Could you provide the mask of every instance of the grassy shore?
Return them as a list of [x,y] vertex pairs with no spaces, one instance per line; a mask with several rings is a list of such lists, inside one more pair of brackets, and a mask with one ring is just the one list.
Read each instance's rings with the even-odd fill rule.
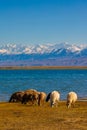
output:
[[0,70],[17,70],[24,69],[22,70],[31,69],[29,70],[36,69],[87,69],[87,66],[9,66],[7,67],[0,67]]
[[0,130],[55,130],[87,130],[87,101],[77,101],[74,108],[72,108],[68,109],[66,106],[66,102],[64,101],[60,101],[58,107],[51,108],[49,105],[49,102],[44,104],[43,106],[39,106],[35,105],[31,106],[29,104],[23,105],[20,103],[13,103],[1,102],[0,105]]

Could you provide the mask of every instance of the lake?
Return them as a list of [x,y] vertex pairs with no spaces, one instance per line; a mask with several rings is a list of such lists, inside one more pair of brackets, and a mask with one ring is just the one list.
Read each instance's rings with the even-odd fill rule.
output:
[[37,70],[33,69],[35,70],[0,70],[0,101],[8,101],[12,93],[15,93],[13,92],[29,89],[35,89],[39,91],[43,91],[47,93],[47,94],[52,91],[54,90],[58,90],[61,94],[61,100],[64,99],[66,99],[66,96],[69,91],[75,91],[81,99],[82,98],[87,97],[87,69],[83,70],[79,69],[55,69],[46,69],[42,70],[36,69]]

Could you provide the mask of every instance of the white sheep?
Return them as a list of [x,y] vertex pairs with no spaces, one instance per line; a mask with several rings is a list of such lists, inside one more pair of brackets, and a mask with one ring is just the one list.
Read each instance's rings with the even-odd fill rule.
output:
[[67,103],[66,104],[68,108],[71,107],[72,104],[74,107],[74,105],[77,100],[77,94],[74,92],[69,92],[67,96]]
[[49,101],[50,98],[50,104],[52,108],[55,104],[57,107],[57,104],[60,98],[60,93],[57,91],[53,91],[49,93],[46,99],[46,101]]

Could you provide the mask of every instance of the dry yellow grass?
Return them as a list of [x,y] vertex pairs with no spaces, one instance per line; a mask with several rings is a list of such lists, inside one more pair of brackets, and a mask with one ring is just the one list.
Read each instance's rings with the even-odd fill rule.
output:
[[0,130],[55,130],[87,130],[87,101],[80,101],[76,102],[76,104],[74,108],[67,109],[65,101],[60,101],[58,107],[51,108],[49,104],[50,103],[46,103],[42,106],[34,106],[36,105],[30,106],[29,104],[25,105],[23,105],[20,103],[3,103],[5,102],[0,103]]
[[30,69],[31,70],[40,69],[44,69],[42,70],[47,69],[87,69],[87,66],[9,66],[5,67],[0,67],[0,70],[21,70],[19,69],[25,70]]

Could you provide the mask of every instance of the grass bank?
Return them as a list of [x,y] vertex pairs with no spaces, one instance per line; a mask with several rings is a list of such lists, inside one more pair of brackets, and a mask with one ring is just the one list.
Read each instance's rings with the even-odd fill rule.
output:
[[1,102],[0,105],[0,130],[55,130],[87,130],[87,101],[77,101],[75,107],[73,108],[68,109],[66,106],[66,102],[64,101],[60,101],[58,107],[51,108],[49,105],[49,103],[46,103],[42,106],[30,106],[29,104],[25,105],[23,105],[20,103],[9,103]]
[[9,66],[7,67],[0,67],[0,70],[30,70],[43,69],[43,70],[46,69],[87,69],[87,66]]

